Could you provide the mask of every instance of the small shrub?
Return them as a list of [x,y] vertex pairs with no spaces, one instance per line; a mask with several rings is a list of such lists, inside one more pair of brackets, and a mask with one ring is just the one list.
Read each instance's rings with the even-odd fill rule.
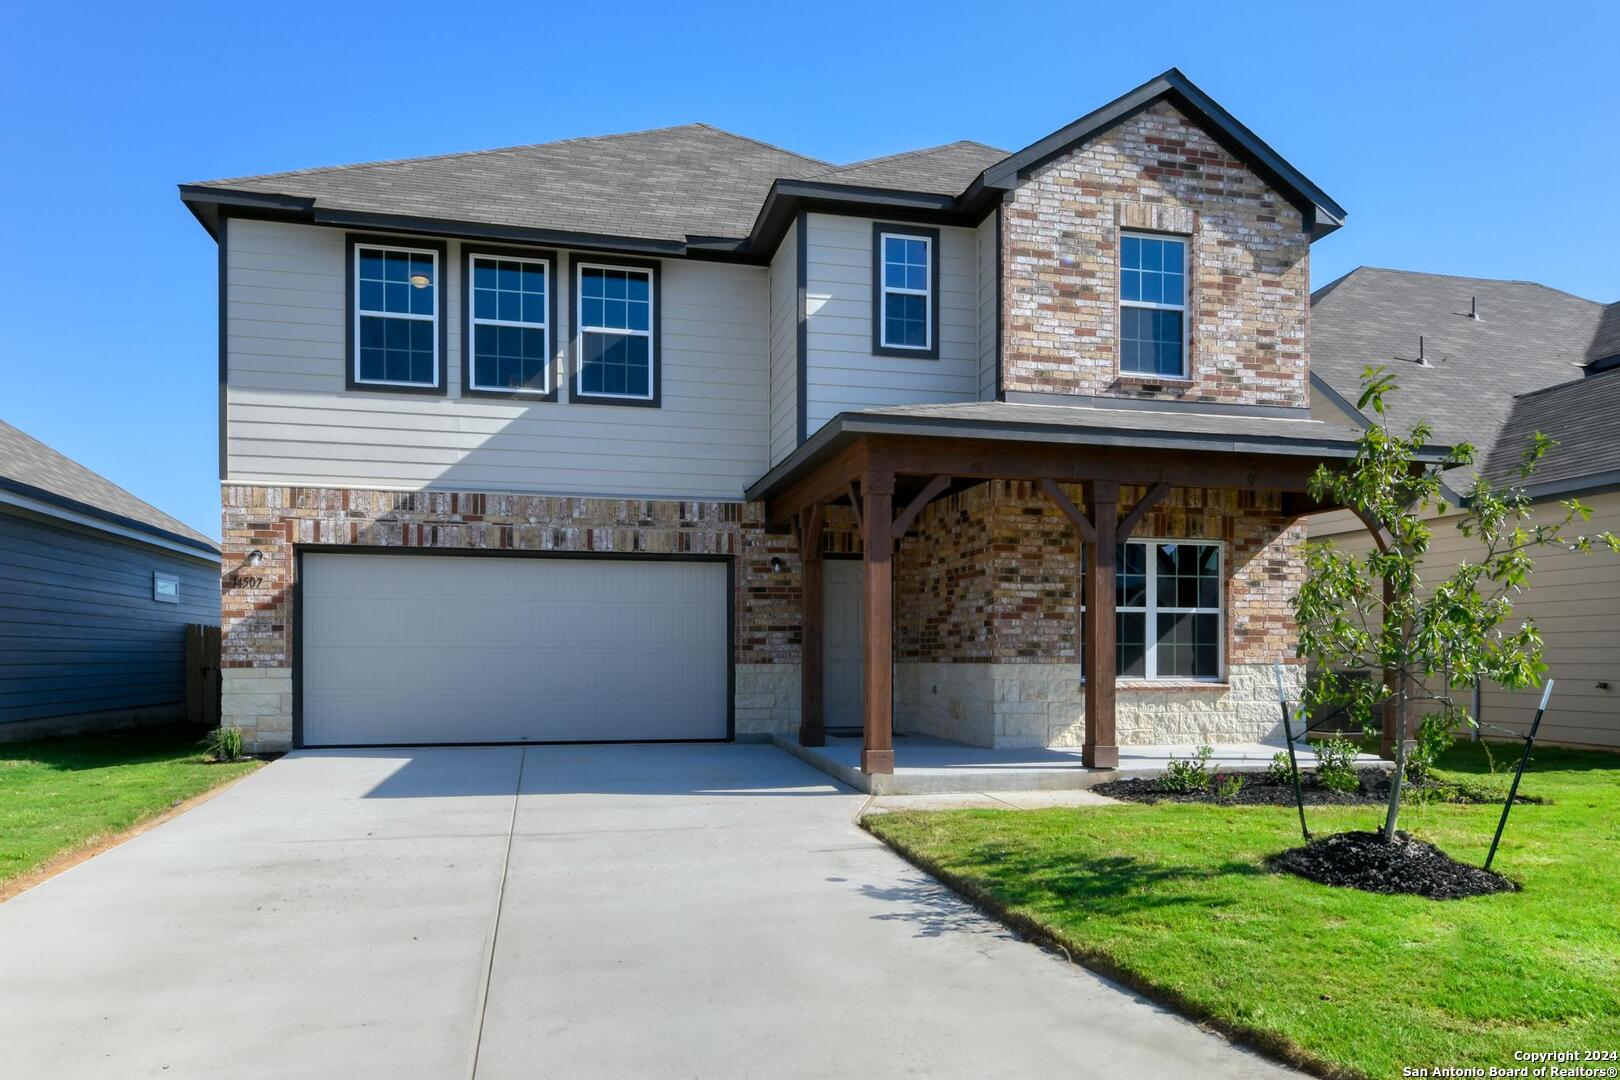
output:
[[243,735],[238,727],[222,726],[211,730],[201,743],[205,759],[219,763],[240,761],[245,756]]
[[1278,751],[1272,758],[1265,775],[1268,783],[1281,786],[1292,786],[1298,769],[1291,760],[1287,751]]
[[1246,781],[1242,775],[1237,773],[1223,774],[1217,773],[1214,778],[1214,793],[1217,800],[1221,802],[1230,802],[1235,800],[1243,790]]
[[1340,736],[1317,744],[1315,748],[1318,761],[1315,777],[1319,785],[1330,790],[1340,792],[1353,792],[1360,787],[1360,779],[1353,765],[1358,750],[1355,744]]
[[1452,731],[1454,720],[1442,711],[1425,715],[1420,721],[1413,748],[1408,752],[1405,771],[1406,778],[1414,783],[1422,783],[1432,779],[1432,769],[1442,753],[1451,748],[1455,740]]
[[1176,794],[1193,794],[1208,791],[1210,781],[1208,762],[1214,753],[1211,746],[1205,745],[1197,748],[1191,758],[1177,759],[1173,754],[1160,782],[1163,790]]

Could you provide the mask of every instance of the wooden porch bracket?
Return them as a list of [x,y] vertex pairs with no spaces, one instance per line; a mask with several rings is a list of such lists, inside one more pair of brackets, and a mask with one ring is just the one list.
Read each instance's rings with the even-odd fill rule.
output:
[[1169,484],[1161,482],[1152,485],[1143,497],[1132,509],[1120,523],[1117,538],[1118,542],[1123,542],[1131,536],[1146,514],[1165,499],[1172,489]]
[[1069,519],[1086,543],[1093,543],[1096,539],[1096,530],[1091,520],[1071,501],[1054,480],[1044,478],[1039,481],[1041,489],[1048,499]]
[[855,520],[857,533],[865,540],[864,518],[860,490],[856,482],[850,481],[847,487],[847,493]]
[[892,535],[896,538],[903,537],[923,510],[949,486],[952,478],[946,475],[935,475],[923,489],[905,508],[895,519],[892,528]]
[[824,703],[824,614],[822,538],[825,507],[816,504],[795,517],[794,526],[801,563],[801,721],[799,729],[799,745],[809,747],[825,745]]

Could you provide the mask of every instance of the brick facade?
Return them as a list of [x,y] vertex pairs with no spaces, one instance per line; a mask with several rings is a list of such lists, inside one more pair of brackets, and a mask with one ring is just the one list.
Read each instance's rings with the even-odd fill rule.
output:
[[[791,731],[797,726],[800,646],[798,561],[789,537],[766,534],[758,504],[591,499],[445,492],[406,493],[331,488],[224,486],[223,687],[226,721],[242,728],[255,749],[284,749],[291,739],[294,545],[345,545],[434,550],[727,554],[737,559],[735,606],[736,723],[739,734]],[[994,481],[939,501],[926,510],[916,531],[902,542],[896,562],[896,663],[901,722],[911,728],[983,741],[1074,742],[1082,720],[1075,677],[1077,546],[1069,524],[1026,484]],[[1274,498],[1249,492],[1177,490],[1145,519],[1140,536],[1216,538],[1228,543],[1228,659],[1235,673],[1290,655],[1292,627],[1287,598],[1298,583],[1301,528],[1283,521]],[[1233,689],[1215,688],[1199,699],[1176,698],[1178,708],[1199,700],[1204,728],[1234,721]],[[1127,700],[1139,688],[1121,694],[1121,737],[1153,742],[1158,721]],[[825,548],[833,554],[859,551],[848,510],[830,508]],[[920,691],[923,669],[935,671],[928,685],[960,683],[957,704],[943,708]],[[1026,717],[1018,733],[992,730],[1011,714]],[[1025,664],[1026,672],[969,673],[968,666],[996,669]],[[253,549],[265,556],[256,569],[242,565]],[[1141,491],[1126,489],[1124,510]]]
[[[1073,152],[1043,165],[1008,196],[1003,208],[1003,389],[1012,392],[1046,392],[1299,407],[1308,407],[1307,333],[1309,244],[1301,212],[1171,105],[1161,101]],[[1181,381],[1121,375],[1118,364],[1118,238],[1121,228],[1182,234],[1191,238],[1189,290],[1189,380]]]

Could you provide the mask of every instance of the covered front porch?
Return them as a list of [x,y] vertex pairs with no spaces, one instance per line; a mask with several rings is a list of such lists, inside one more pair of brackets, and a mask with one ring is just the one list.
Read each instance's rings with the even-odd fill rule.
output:
[[[1242,759],[1276,737],[1275,661],[1284,661],[1290,693],[1303,684],[1287,601],[1302,569],[1303,515],[1328,509],[1308,497],[1309,477],[1319,465],[1354,456],[1355,434],[1301,416],[1299,410],[1205,411],[982,403],[920,406],[839,415],[764,478],[748,494],[765,503],[767,527],[794,534],[801,569],[800,749],[825,748],[816,763],[855,770],[857,780],[900,773],[921,784],[954,743],[996,752],[973,768],[987,777],[1016,766],[1020,784],[1078,784],[1094,770],[1160,769],[1169,745],[1233,746]],[[858,559],[858,717],[834,717],[835,729],[858,719],[859,740],[829,739],[826,570],[833,552]],[[1218,578],[1215,596],[1153,603],[1152,569],[1120,573],[1128,542],[1164,558],[1157,548],[1219,547],[1200,571]],[[897,548],[908,558],[902,592],[906,641],[903,726],[896,759]],[[974,694],[940,692],[956,673],[971,670],[987,686]],[[968,496],[987,487],[999,492],[989,515],[969,513]],[[1120,697],[1128,722],[1122,750]],[[964,581],[980,590],[963,603]],[[1072,727],[1048,719],[1072,713]]]

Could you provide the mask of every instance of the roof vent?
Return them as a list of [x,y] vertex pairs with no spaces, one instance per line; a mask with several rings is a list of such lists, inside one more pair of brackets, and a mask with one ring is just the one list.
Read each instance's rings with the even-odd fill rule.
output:
[[1471,297],[1470,306],[1469,318],[1477,321],[1480,317],[1478,312],[1477,301],[1477,296]]

